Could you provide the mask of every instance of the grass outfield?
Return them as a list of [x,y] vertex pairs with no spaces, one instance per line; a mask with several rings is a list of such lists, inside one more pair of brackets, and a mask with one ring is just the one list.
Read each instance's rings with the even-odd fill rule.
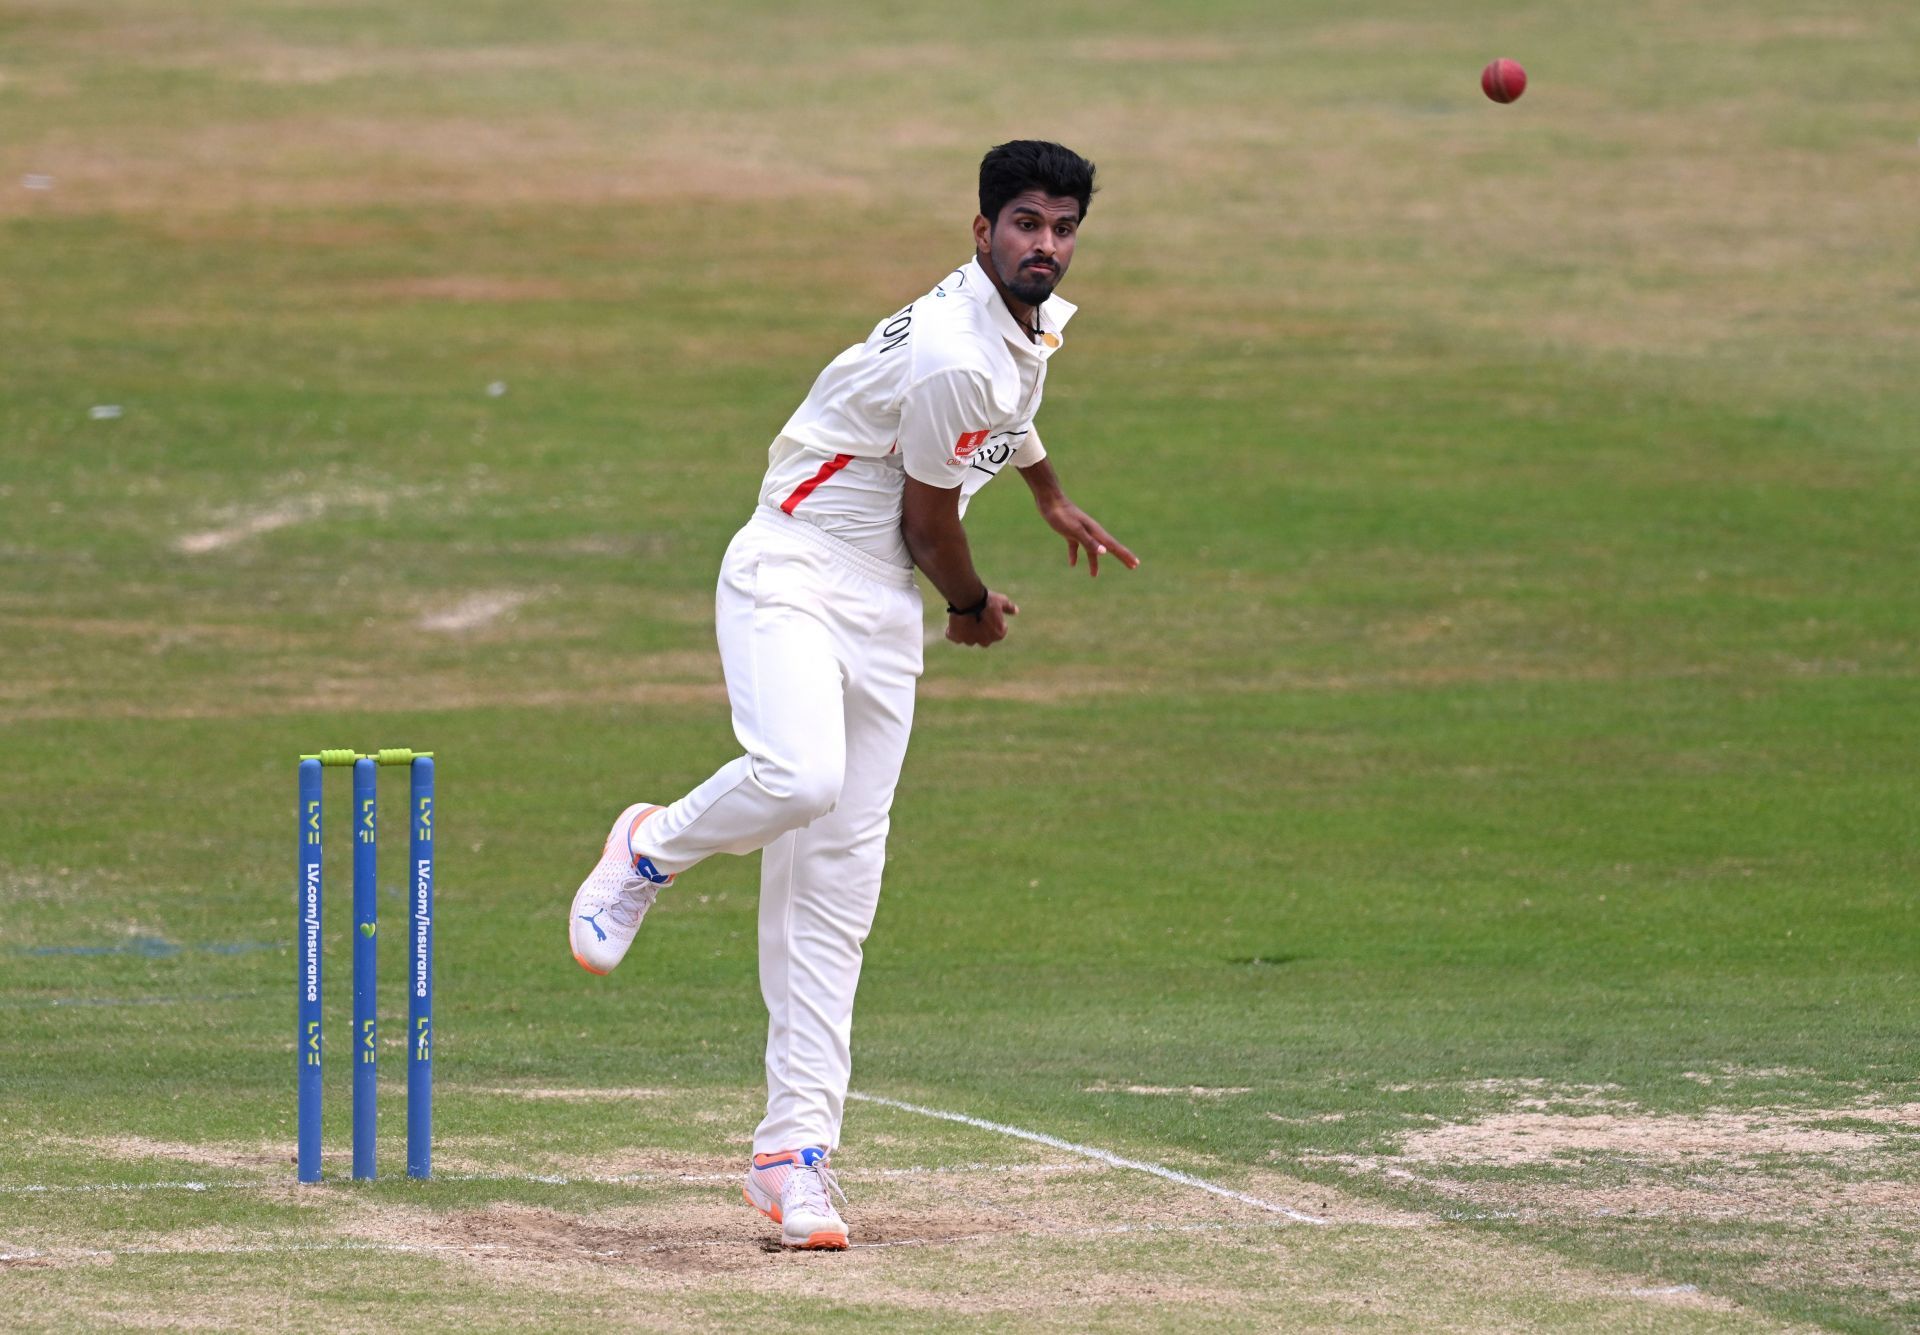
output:
[[[868,7],[239,3],[81,2],[0,11],[0,1162],[0,1285],[10,1326],[664,1327],[805,1318],[827,1328],[1909,1329],[1920,1324],[1920,914],[1915,913],[1920,383],[1910,5],[1408,5],[989,5],[970,17]],[[842,1171],[859,1249],[843,1257],[778,1255],[733,1188],[760,1097],[752,860],[716,859],[664,898],[619,974],[592,980],[566,956],[562,907],[619,805],[680,792],[731,753],[710,619],[717,556],[751,505],[767,442],[825,360],[967,253],[972,171],[989,143],[1056,136],[1097,160],[1103,180],[1065,293],[1083,307],[1042,419],[1064,481],[1146,564],[1087,582],[1007,483],[970,516],[981,568],[1023,606],[1011,640],[985,655],[932,647],[863,989]],[[328,1186],[291,1183],[292,757],[335,745],[432,747],[439,755],[438,1179],[403,1178],[401,935],[387,929],[383,1180],[346,1183],[347,861],[330,858]],[[1475,72],[1504,53],[1533,76],[1519,104],[1486,103]],[[386,789],[388,923],[401,920],[398,785]],[[1018,1128],[1197,1178],[1217,1191],[981,1125]]]

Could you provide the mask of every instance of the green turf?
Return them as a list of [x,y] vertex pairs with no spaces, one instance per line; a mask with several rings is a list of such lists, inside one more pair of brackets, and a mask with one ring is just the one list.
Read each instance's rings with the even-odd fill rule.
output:
[[[1050,383],[1043,431],[1069,490],[1145,559],[1089,583],[1006,483],[969,516],[982,569],[1023,605],[1012,639],[986,655],[933,648],[859,1008],[857,1085],[1248,1185],[1274,1171],[1440,1219],[1465,1242],[1698,1289],[1727,1308],[1649,1309],[1646,1318],[1893,1330],[1914,1325],[1916,922],[1920,476],[1909,8],[1751,5],[1282,6],[988,5],[969,18],[891,7],[418,4],[20,5],[0,22],[0,999],[2,1187],[206,1178],[245,1191],[42,1197],[0,1225],[0,1250],[189,1244],[201,1228],[301,1239],[359,1197],[252,1196],[290,1150],[291,760],[316,746],[430,746],[440,757],[440,1130],[447,1161],[526,1174],[592,1162],[613,1124],[623,1154],[736,1157],[752,1121],[760,1035],[751,861],[705,865],[664,900],[619,975],[588,980],[561,949],[561,908],[612,811],[702,779],[731,747],[710,636],[716,558],[750,506],[768,440],[824,360],[966,253],[972,164],[998,138],[1055,134],[1103,167],[1068,294],[1084,308]],[[225,1278],[195,1291],[165,1255],[20,1271],[40,1326],[86,1326],[138,1311],[212,1323],[219,1295],[300,1287],[285,1313],[347,1327],[569,1321],[509,1283],[492,1309],[430,1279],[453,1261],[351,1251],[200,1260]],[[1528,1114],[1770,1123],[1858,1138],[1850,1159],[1810,1149],[1677,1158],[1593,1148],[1511,1161],[1419,1160],[1418,1133]],[[1225,1243],[1196,1322],[1573,1327],[1618,1320],[1570,1294],[1426,1311],[1402,1288],[1367,1312],[1260,1276],[1272,1253]],[[651,1188],[456,1182],[375,1189],[393,1210],[674,1208]],[[832,1325],[942,1325],[940,1260],[803,1296]],[[848,1163],[966,1163],[1016,1147],[857,1104],[848,1116]],[[1106,1243],[1027,1240],[1004,1267],[970,1255],[979,1294],[1044,1290]],[[1107,1262],[1166,1268],[1157,1319],[1176,1326],[1209,1244],[1195,1233],[1165,1254],[1114,1241]],[[331,867],[333,1052],[345,1051],[345,858]],[[1735,1206],[1553,1207],[1608,1192],[1691,1191],[1705,1180]],[[1141,1299],[1094,1286],[1044,1319],[1125,1327]],[[1511,108],[1479,99],[1479,62],[1519,57],[1534,84]],[[499,1089],[655,1089],[627,1112]],[[726,1322],[752,1308],[708,1287],[654,1314]],[[465,630],[422,626],[477,599],[499,611]],[[331,1128],[345,1131],[344,1063],[335,1061]],[[1772,1179],[1820,1190],[1776,1209]]]

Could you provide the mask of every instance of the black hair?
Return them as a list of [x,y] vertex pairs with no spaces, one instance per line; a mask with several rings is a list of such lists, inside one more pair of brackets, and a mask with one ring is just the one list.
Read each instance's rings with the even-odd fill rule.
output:
[[1079,218],[1084,219],[1094,190],[1095,164],[1069,149],[1050,141],[1014,140],[991,148],[981,162],[979,178],[979,201],[981,214],[994,224],[1008,201],[1027,190],[1038,189],[1051,196],[1075,198],[1079,206]]

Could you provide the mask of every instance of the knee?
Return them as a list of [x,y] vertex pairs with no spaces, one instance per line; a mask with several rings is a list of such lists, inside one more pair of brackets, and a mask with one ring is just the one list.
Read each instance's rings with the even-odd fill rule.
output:
[[831,811],[839,801],[843,777],[841,766],[818,763],[784,763],[766,758],[755,758],[755,777],[791,820],[791,828],[798,828]]

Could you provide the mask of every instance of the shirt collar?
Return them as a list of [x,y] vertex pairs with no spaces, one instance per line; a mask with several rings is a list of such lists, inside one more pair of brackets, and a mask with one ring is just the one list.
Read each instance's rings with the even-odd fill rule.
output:
[[1046,360],[1063,345],[1062,331],[1078,307],[1055,294],[1036,308],[1036,327],[1041,332],[1038,340],[1030,340],[1011,313],[996,287],[980,266],[976,255],[961,270],[965,278],[965,286],[987,309],[990,322],[1016,350]]

